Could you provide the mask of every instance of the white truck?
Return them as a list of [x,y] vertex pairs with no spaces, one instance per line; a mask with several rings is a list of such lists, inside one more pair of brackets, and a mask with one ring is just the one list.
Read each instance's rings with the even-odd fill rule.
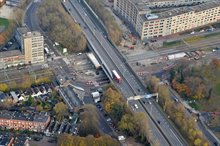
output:
[[92,92],[91,94],[95,103],[97,103],[101,101],[100,97],[100,93],[97,91],[96,92]]

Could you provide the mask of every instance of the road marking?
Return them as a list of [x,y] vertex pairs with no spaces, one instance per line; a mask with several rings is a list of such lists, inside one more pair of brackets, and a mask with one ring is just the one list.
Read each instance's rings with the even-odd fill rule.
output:
[[183,145],[176,135],[175,134],[171,128],[170,130],[176,138],[180,143],[181,146],[183,146]]

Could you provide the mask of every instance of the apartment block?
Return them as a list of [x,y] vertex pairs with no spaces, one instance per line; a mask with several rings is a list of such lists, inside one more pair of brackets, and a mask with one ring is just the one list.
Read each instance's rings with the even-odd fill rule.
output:
[[21,50],[24,54],[25,58],[25,63],[39,63],[44,62],[44,39],[40,32],[34,31],[30,31],[25,27],[20,27],[22,28],[18,28],[16,34],[16,39],[17,39],[21,46]]
[[[140,36],[142,40],[146,40],[152,38],[169,35],[198,27],[217,22],[219,19],[219,11],[220,1],[210,0],[114,0],[114,9],[116,13],[117,13],[129,22]],[[168,8],[167,10],[155,12],[157,9],[164,8]]]
[[209,2],[195,6],[189,7],[183,7],[170,10],[161,13],[155,14],[144,14],[139,17],[138,21],[139,26],[137,26],[137,31],[140,35],[142,40],[163,36],[170,35],[180,32],[188,30],[205,25],[216,22],[220,19],[220,2],[218,1],[212,1],[214,2]]
[[136,25],[137,21],[137,19],[138,15],[143,14],[151,13],[151,11],[145,4],[142,0],[114,0],[114,9],[116,13],[125,18],[128,22],[134,26]]
[[185,6],[189,6],[199,4],[210,1],[212,0],[143,0],[143,1],[146,5],[147,6],[150,8],[156,8],[171,7]]
[[7,111],[3,110],[1,111],[0,112],[0,126],[2,127],[6,127],[7,129],[24,130],[28,130],[38,132],[43,132],[48,125],[50,121],[50,117],[47,113],[41,112],[43,113],[26,113],[14,111]]

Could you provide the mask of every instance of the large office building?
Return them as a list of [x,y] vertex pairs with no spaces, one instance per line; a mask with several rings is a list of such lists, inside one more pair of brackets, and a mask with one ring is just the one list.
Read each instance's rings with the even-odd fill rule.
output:
[[9,67],[14,66],[25,64],[31,64],[40,63],[44,62],[44,39],[42,35],[39,32],[35,31],[31,31],[26,27],[20,27],[22,28],[17,28],[17,30],[15,36],[15,37],[17,41],[21,47],[21,49],[13,50],[11,50],[0,52],[0,69]]
[[115,12],[116,12],[121,16],[125,18],[128,22],[134,26],[136,25],[137,21],[137,17],[142,14],[146,14],[151,13],[151,11],[142,0],[114,0],[114,8]]
[[20,27],[22,28],[18,28],[16,34],[16,38],[20,44],[21,46],[22,52],[24,53],[25,59],[25,63],[39,63],[44,62],[44,39],[40,32],[34,31],[30,31],[25,27]]
[[[157,37],[169,35],[188,30],[198,27],[217,22],[220,18],[220,1],[202,0],[114,0],[114,8],[116,12],[127,20],[133,26],[140,36],[142,40],[146,41],[145,40]],[[170,9],[160,12],[156,13],[152,13],[152,9],[159,8],[162,7],[175,7]],[[136,18],[134,19],[131,22],[131,18]],[[175,8],[179,6],[182,6],[179,8]]]

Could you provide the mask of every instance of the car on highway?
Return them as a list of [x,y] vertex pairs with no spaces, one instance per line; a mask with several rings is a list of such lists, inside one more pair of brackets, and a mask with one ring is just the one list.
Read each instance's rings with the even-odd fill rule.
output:
[[149,102],[147,103],[151,105],[152,104],[151,101],[147,101]]

